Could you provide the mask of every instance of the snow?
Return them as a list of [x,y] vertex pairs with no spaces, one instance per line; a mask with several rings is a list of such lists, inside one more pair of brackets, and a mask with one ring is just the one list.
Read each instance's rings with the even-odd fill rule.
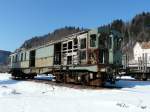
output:
[[107,88],[95,89],[77,89],[57,86],[48,84],[32,82],[33,81],[16,81],[9,78],[11,74],[0,74],[0,112],[150,112],[150,82],[136,81],[121,80],[117,82],[114,86],[119,87],[123,87],[121,88],[115,88],[111,89]]

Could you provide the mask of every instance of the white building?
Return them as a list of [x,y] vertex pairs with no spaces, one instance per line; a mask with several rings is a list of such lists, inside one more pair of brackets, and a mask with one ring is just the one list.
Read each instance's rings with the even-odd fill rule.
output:
[[148,64],[150,64],[150,41],[148,42],[140,42],[142,43],[138,42],[136,43],[133,49],[134,58],[134,62],[138,63],[140,60],[144,61]]

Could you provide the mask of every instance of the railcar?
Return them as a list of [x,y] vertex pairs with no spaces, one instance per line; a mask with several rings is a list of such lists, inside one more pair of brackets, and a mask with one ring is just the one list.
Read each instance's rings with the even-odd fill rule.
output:
[[11,60],[10,69],[12,76],[12,77],[17,78],[23,79],[28,78],[33,78],[38,74],[52,74],[56,77],[56,81],[59,82],[79,84],[89,85],[96,86],[100,86],[104,85],[106,81],[110,81],[113,82],[118,72],[119,66],[120,68],[122,64],[121,53],[121,36],[117,31],[109,30],[107,31],[100,28],[97,28],[92,30],[84,31],[67,36],[60,40],[54,41],[39,47],[28,49],[21,49],[11,54]]

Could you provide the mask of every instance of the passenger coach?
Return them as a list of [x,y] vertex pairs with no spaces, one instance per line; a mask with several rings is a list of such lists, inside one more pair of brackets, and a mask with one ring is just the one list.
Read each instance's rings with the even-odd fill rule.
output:
[[52,74],[56,77],[56,81],[59,82],[81,84],[98,86],[102,86],[106,81],[114,81],[116,75],[120,66],[121,66],[121,40],[121,36],[118,32],[110,30],[104,30],[100,28],[96,29],[87,31],[84,31],[67,36],[62,39],[58,41],[54,41],[39,47],[28,49],[20,49],[15,52],[11,55],[11,63],[10,67],[12,75],[15,78],[25,79],[26,78],[33,78],[38,74]]

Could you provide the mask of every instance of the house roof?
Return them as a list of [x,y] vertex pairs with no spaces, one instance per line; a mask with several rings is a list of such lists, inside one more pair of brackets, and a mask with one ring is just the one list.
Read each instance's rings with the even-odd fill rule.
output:
[[150,49],[150,41],[148,42],[143,42],[140,44],[143,50],[144,49]]

